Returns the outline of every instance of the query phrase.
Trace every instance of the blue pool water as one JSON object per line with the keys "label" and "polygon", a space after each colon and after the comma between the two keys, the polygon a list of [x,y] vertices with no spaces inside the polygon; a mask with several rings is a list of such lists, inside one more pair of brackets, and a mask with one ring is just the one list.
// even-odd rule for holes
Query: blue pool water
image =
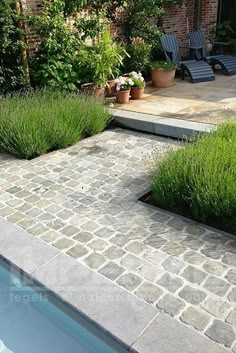
{"label": "blue pool water", "polygon": [[45,290],[32,283],[28,278],[17,272],[17,270],[11,267],[2,260],[0,260],[0,352],[3,353],[119,353],[123,353],[128,352],[110,339],[86,321],[70,308],[55,298]]}

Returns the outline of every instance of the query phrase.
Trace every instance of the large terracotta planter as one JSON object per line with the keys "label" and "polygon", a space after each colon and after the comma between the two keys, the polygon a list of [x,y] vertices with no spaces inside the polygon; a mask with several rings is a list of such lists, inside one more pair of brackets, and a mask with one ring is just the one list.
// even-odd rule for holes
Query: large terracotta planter
{"label": "large terracotta planter", "polygon": [[116,94],[116,84],[115,80],[110,80],[107,82],[107,86],[105,90],[105,96],[108,97],[114,97]]}
{"label": "large terracotta planter", "polygon": [[118,91],[116,95],[116,97],[117,103],[121,104],[125,104],[129,103],[130,91],[131,90],[128,90],[124,91]]}
{"label": "large terracotta planter", "polygon": [[95,86],[94,83],[86,83],[81,86],[81,89],[83,93],[89,95],[93,95],[103,97],[104,95],[105,90],[104,88],[100,88]]}
{"label": "large terracotta planter", "polygon": [[131,99],[134,100],[139,100],[143,98],[144,92],[144,87],[142,88],[136,87],[132,87],[131,90]]}
{"label": "large terracotta planter", "polygon": [[153,86],[159,88],[165,88],[170,87],[174,85],[174,81],[176,69],[167,71],[162,68],[157,68],[159,69],[154,69],[151,71],[152,81]]}

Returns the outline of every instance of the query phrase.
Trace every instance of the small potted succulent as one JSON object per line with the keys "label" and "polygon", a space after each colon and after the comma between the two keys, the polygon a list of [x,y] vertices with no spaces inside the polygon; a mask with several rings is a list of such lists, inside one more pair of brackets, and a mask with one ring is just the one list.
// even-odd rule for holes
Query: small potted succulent
{"label": "small potted succulent", "polygon": [[128,103],[129,101],[131,87],[132,87],[134,83],[132,79],[129,77],[123,77],[121,76],[115,80],[116,84],[116,91],[117,91],[116,95],[117,103],[122,104]]}
{"label": "small potted succulent", "polygon": [[141,73],[139,71],[138,73],[134,71],[132,72],[131,72],[129,76],[133,82],[133,86],[131,88],[131,99],[135,100],[139,100],[143,98],[145,83],[145,81]]}
{"label": "small potted succulent", "polygon": [[170,87],[174,85],[174,81],[176,69],[176,64],[171,62],[160,61],[156,61],[151,64],[151,69],[152,83],[154,87],[161,88],[165,88]]}

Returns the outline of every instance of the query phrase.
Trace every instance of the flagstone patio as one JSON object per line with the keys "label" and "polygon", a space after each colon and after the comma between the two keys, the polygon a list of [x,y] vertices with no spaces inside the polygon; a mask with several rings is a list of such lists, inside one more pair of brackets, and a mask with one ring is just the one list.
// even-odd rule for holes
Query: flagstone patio
{"label": "flagstone patio", "polygon": [[236,105],[236,75],[232,76],[223,76],[220,72],[216,72],[216,81],[193,84],[187,79],[183,81],[177,77],[176,81],[176,85],[170,88],[162,89],[153,88],[150,83],[147,85],[144,99],[139,101],[130,101],[129,104],[121,105],[116,104],[115,108],[137,112],[146,113],[166,117],[184,119],[194,121],[214,124],[220,122],[230,119],[235,119]]}
{"label": "flagstone patio", "polygon": [[[18,160],[7,155],[0,154],[0,216],[4,218],[77,260],[81,264],[93,270],[157,309],[175,319],[211,341],[217,342],[219,346],[230,352],[236,353],[236,240],[221,232],[146,205],[138,201],[138,197],[146,192],[149,185],[148,172],[145,162],[153,149],[161,155],[172,144],[177,142],[155,136],[118,129],[114,129],[85,140],[65,150],[60,150],[30,161]],[[187,87],[199,87],[193,85]]]}

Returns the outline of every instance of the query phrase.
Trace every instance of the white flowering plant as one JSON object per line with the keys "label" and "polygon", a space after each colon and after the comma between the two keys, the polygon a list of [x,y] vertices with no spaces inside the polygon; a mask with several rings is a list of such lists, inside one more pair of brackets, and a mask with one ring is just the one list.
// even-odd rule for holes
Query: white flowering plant
{"label": "white flowering plant", "polygon": [[130,90],[130,89],[134,84],[133,80],[129,77],[125,77],[121,76],[115,80],[116,84],[116,90],[119,91],[125,91]]}
{"label": "white flowering plant", "polygon": [[134,84],[133,83],[133,87],[142,88],[146,87],[145,86],[145,81],[143,77],[141,72],[136,72],[134,71],[130,73],[129,76],[132,80]]}

